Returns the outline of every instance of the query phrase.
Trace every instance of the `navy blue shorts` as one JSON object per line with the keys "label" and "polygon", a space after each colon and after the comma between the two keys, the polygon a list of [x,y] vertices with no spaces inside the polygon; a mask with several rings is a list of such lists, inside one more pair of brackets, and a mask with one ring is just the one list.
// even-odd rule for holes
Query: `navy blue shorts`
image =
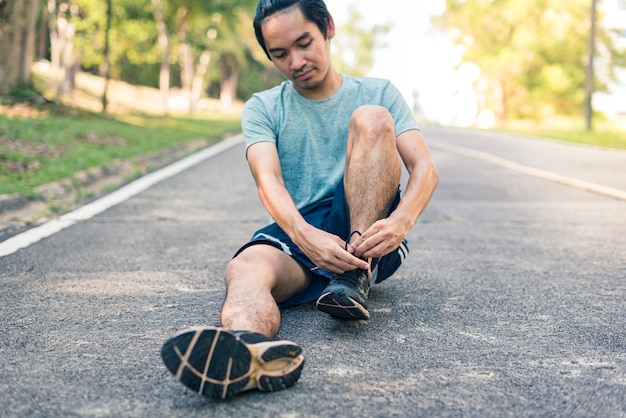
{"label": "navy blue shorts", "polygon": [[[274,246],[295,259],[313,272],[312,281],[306,289],[280,304],[280,308],[285,308],[305,303],[317,299],[323,292],[333,273],[317,268],[310,260],[292,241],[289,237],[275,222],[257,231],[248,243],[238,250],[235,257],[245,249],[253,245],[262,244]],[[304,207],[300,212],[306,221],[313,226],[347,240],[350,233],[349,210],[344,191],[343,182],[340,183],[333,197]],[[372,276],[373,282],[378,283],[388,278],[399,268],[409,251],[406,240],[403,240],[402,244],[395,250],[381,258],[373,259],[372,264]],[[389,211],[390,214],[397,206],[400,200],[400,189],[397,194]]]}

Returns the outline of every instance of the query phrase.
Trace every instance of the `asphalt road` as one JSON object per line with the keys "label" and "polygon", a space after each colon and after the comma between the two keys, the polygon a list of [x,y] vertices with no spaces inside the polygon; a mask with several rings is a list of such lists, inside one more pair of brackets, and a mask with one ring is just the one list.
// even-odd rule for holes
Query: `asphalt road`
{"label": "asphalt road", "polygon": [[307,359],[303,374],[295,388],[270,394],[249,393],[226,402],[203,399],[173,380],[158,356],[163,340],[188,325],[217,324],[224,288],[222,277],[229,257],[268,218],[258,200],[240,144],[156,185],[113,208],[0,259],[0,417],[190,417],[223,416],[254,417],[372,417],[467,416],[626,417],[626,200],[546,180],[465,152],[473,149],[524,166],[626,192],[626,152],[553,144],[531,139],[511,139],[496,134],[425,128],[442,180],[433,200],[409,236],[412,254],[396,276],[371,290],[371,321],[351,323],[332,319],[309,305],[284,311],[280,337],[300,342]]}

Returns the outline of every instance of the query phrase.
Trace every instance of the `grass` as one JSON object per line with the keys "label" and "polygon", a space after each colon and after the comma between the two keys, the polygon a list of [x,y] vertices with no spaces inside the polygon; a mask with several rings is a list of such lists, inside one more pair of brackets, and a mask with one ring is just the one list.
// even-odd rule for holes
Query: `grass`
{"label": "grass", "polygon": [[102,166],[114,160],[132,159],[171,148],[196,140],[207,139],[211,142],[217,142],[227,134],[239,131],[240,120],[238,115],[211,114],[205,117],[164,117],[134,114],[130,115],[107,116],[63,107],[52,107],[43,111],[25,105],[21,111],[14,112],[15,106],[0,108],[0,194],[18,193],[31,196],[37,186],[72,177],[75,173],[93,167]]}
{"label": "grass", "polygon": [[608,121],[598,121],[594,123],[593,129],[589,131],[585,129],[581,122],[568,120],[562,120],[546,124],[540,124],[528,122],[513,122],[508,124],[503,130],[525,135],[530,135],[557,140],[575,143],[591,145],[602,147],[618,149],[626,149],[626,128],[622,127],[616,123]]}
{"label": "grass", "polygon": [[545,130],[538,130],[534,132],[526,132],[538,136],[570,142],[593,145],[597,146],[620,149],[626,149],[626,131],[621,131],[606,129],[600,129],[592,131],[587,131],[582,129],[560,130],[549,129]]}

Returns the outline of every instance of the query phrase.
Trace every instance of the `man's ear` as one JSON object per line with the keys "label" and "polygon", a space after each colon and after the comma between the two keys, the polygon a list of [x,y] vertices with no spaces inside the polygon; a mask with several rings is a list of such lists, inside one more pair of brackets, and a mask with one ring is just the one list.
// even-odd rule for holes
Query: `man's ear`
{"label": "man's ear", "polygon": [[334,20],[332,16],[330,16],[329,19],[327,27],[327,32],[326,36],[329,40],[334,38],[335,34],[335,27]]}

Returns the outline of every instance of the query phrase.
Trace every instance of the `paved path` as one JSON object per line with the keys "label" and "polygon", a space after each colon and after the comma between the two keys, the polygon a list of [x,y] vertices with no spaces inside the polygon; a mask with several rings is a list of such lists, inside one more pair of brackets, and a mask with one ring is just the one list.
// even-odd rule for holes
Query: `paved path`
{"label": "paved path", "polygon": [[353,324],[334,320],[307,305],[284,311],[281,336],[301,343],[307,359],[303,376],[294,389],[270,394],[250,393],[225,403],[201,398],[174,381],[162,365],[158,354],[162,341],[180,329],[191,325],[216,324],[223,295],[222,276],[229,257],[268,217],[259,204],[240,144],[140,193],[117,206],[0,259],[0,417],[132,416],[145,417],[240,416],[244,417],[533,416],[626,416],[626,201],[530,176],[461,152],[458,146],[487,152],[523,165],[544,161],[539,168],[622,191],[626,153],[616,152],[616,167],[596,151],[580,155],[580,147],[563,146],[550,157],[543,142],[494,139],[493,134],[426,128],[442,179],[433,201],[409,236],[412,250],[408,262],[392,280],[371,290],[372,320]]}
{"label": "paved path", "polygon": [[626,201],[626,150],[621,150],[595,147],[558,141],[548,141],[539,138],[504,135],[488,131],[466,131],[456,131],[448,129],[426,128],[432,145],[446,151],[492,163],[521,173],[558,182],[567,185],[580,188]]}

